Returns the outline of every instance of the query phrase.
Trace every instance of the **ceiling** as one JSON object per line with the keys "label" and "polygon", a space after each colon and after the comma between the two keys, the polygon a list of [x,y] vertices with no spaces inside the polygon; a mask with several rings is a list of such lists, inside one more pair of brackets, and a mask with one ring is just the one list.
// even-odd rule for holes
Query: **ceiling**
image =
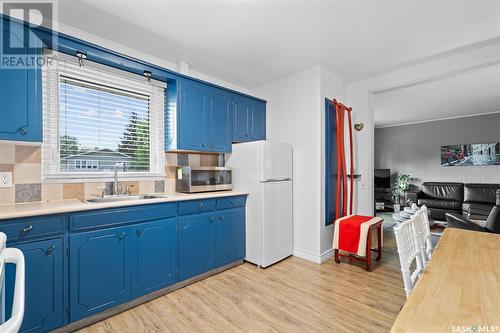
{"label": "ceiling", "polygon": [[475,115],[487,113],[500,112],[500,64],[480,70],[464,73],[439,80],[381,93],[375,94],[375,126],[380,127],[441,119]]}
{"label": "ceiling", "polygon": [[500,1],[471,0],[467,1],[436,0],[320,1],[229,1],[79,0],[61,1],[59,3],[59,19],[63,24],[77,28],[173,62],[185,61],[195,70],[247,88],[252,88],[315,65],[322,64],[341,77],[344,81],[349,82],[407,66],[423,58],[500,36]]}

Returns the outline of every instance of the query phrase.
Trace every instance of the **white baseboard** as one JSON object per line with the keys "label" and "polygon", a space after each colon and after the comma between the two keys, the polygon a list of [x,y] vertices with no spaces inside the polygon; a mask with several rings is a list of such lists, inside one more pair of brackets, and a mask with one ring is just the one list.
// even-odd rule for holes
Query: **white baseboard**
{"label": "white baseboard", "polygon": [[293,251],[293,255],[300,258],[319,264],[323,263],[333,256],[334,253],[332,248],[320,254],[315,253],[295,248]]}

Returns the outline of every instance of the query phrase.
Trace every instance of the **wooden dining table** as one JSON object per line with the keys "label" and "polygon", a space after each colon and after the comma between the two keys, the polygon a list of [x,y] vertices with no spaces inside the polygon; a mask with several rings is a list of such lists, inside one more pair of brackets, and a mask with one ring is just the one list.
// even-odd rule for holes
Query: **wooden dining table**
{"label": "wooden dining table", "polygon": [[390,332],[424,332],[428,333],[435,332],[500,332],[500,235],[496,234],[451,228],[446,228],[427,266],[397,317]]}

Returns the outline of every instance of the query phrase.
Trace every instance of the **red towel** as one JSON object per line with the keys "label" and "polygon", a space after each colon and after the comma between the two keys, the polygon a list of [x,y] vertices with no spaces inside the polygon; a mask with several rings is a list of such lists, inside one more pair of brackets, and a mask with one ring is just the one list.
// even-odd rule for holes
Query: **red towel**
{"label": "red towel", "polygon": [[333,248],[339,250],[357,254],[361,256],[365,256],[367,232],[370,225],[380,222],[381,218],[371,216],[351,215],[336,220],[335,225],[334,239]]}

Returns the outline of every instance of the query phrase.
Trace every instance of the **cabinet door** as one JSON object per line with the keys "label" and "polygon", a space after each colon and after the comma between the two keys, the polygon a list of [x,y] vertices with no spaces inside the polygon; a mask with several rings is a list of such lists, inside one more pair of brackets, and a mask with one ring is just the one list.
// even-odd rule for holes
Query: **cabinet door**
{"label": "cabinet door", "polygon": [[[41,108],[42,104],[41,95],[41,71],[39,67],[35,66],[24,66],[8,67],[5,65],[0,65],[0,99],[1,103],[0,110],[1,117],[0,128],[0,140],[12,140],[42,142],[42,124]],[[20,51],[30,57],[40,55],[38,54],[31,54],[28,48],[29,42],[25,38],[24,32],[29,29],[18,23],[12,22],[5,18],[0,18],[0,34],[5,38],[4,42],[12,44],[17,47],[22,47],[24,44],[24,51]],[[0,47],[0,55],[11,56],[10,54],[6,54],[2,47]],[[32,42],[37,39],[30,35]]]}
{"label": "cabinet door", "polygon": [[180,233],[179,231],[179,267],[180,273],[179,280],[184,280],[215,268],[215,229],[214,225],[215,217],[211,214],[200,214],[181,217],[179,220]]}
{"label": "cabinet door", "polygon": [[122,227],[71,235],[70,239],[70,321],[75,321],[113,307],[130,299],[131,256],[130,252],[132,237],[130,227]]}
{"label": "cabinet door", "polygon": [[[15,246],[23,252],[25,259],[25,311],[20,332],[45,332],[54,329],[63,325],[63,296],[62,245],[62,239],[55,239],[53,240],[41,241]],[[10,318],[15,280],[15,265],[8,264],[6,268],[6,293],[5,297],[6,305],[6,315]]]}
{"label": "cabinet door", "polygon": [[210,125],[211,143],[210,150],[217,152],[231,152],[231,145],[232,141],[231,134],[230,101],[230,94],[220,89],[211,89],[210,99],[211,103]]}
{"label": "cabinet door", "polygon": [[222,266],[238,260],[242,260],[245,256],[245,208],[239,208],[237,209],[232,209],[220,212],[216,219],[216,262],[217,266]]}
{"label": "cabinet door", "polygon": [[135,236],[136,242],[133,247],[132,290],[133,298],[141,296],[166,287],[177,282],[178,247],[177,226],[177,218],[170,218],[142,224],[135,227]]}
{"label": "cabinet door", "polygon": [[179,116],[179,149],[196,150],[207,150],[208,138],[207,130],[209,127],[207,124],[208,115],[207,114],[206,88],[200,83],[185,79],[181,83],[181,100]]}
{"label": "cabinet door", "polygon": [[233,95],[233,117],[232,142],[242,142],[249,141],[249,119],[250,121],[249,112],[249,103],[248,99],[237,95]]}
{"label": "cabinet door", "polygon": [[252,124],[251,139],[252,141],[257,140],[266,140],[266,107],[265,103],[261,102],[253,102],[252,105]]}

